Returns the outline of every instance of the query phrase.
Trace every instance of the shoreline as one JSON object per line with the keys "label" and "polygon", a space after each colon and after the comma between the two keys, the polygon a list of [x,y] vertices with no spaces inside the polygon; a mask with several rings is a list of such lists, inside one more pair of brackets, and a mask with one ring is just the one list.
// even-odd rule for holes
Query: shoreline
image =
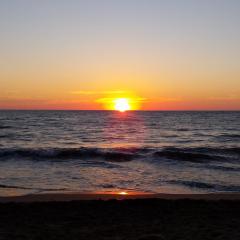
{"label": "shoreline", "polygon": [[212,201],[225,200],[240,201],[240,193],[210,193],[204,194],[206,193],[192,194],[186,194],[154,193],[124,193],[126,192],[120,193],[89,193],[73,192],[68,193],[52,193],[32,194],[20,196],[0,196],[0,203],[17,202],[63,202],[76,201],[99,200],[124,200],[133,199],[131,200],[138,199],[152,199],[175,200],[181,200],[185,199],[194,200],[203,200]]}
{"label": "shoreline", "polygon": [[16,197],[14,202],[12,198],[5,202],[0,203],[0,240],[7,240],[11,239],[18,240],[35,240],[46,239],[50,240],[63,239],[76,240],[74,239],[103,240],[171,240],[175,239],[184,240],[188,239],[203,240],[211,239],[218,240],[239,240],[240,211],[239,194],[161,194],[125,196],[120,196],[122,200],[109,200],[115,198],[111,195],[104,199],[105,195],[93,194],[86,194],[41,194],[33,196]]}

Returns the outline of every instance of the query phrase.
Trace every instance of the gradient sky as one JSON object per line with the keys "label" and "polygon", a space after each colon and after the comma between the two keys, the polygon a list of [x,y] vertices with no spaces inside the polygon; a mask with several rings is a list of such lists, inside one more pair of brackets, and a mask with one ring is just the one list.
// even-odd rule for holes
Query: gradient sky
{"label": "gradient sky", "polygon": [[0,109],[105,109],[104,103],[116,97],[130,97],[139,104],[139,108],[149,110],[195,110],[213,109],[240,110],[240,0],[99,0],[43,0],[39,1],[27,0],[1,0],[0,5]]}

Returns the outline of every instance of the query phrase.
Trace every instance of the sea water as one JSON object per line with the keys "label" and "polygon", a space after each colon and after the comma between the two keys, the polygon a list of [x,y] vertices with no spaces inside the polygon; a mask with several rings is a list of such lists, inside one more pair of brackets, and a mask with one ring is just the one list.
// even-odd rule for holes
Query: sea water
{"label": "sea water", "polygon": [[0,196],[21,195],[32,193],[53,192],[104,192],[122,190],[161,193],[198,193],[221,192],[240,192],[240,112],[168,111],[130,111],[122,113],[115,111],[0,111]]}

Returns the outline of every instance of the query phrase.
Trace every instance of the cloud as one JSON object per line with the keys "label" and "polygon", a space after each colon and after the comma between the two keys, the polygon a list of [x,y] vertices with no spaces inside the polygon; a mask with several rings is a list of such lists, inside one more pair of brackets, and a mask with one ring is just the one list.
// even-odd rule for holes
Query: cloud
{"label": "cloud", "polygon": [[157,97],[159,98],[149,99],[149,102],[180,102],[184,100],[181,98],[166,97],[165,97]]}
{"label": "cloud", "polygon": [[[104,98],[100,98],[95,101],[98,103],[105,103],[112,102],[117,98],[113,98],[108,97]],[[130,102],[135,103],[145,102],[147,100],[146,98],[134,97],[130,97],[129,100]],[[128,98],[127,96],[126,98]]]}
{"label": "cloud", "polygon": [[209,100],[226,101],[229,101],[240,100],[240,97],[238,95],[232,94],[232,95],[220,97],[210,97]]}
{"label": "cloud", "polygon": [[102,95],[106,94],[104,95],[117,94],[123,94],[127,92],[128,91],[115,90],[117,91],[85,91],[79,90],[81,91],[71,91],[70,94],[75,95]]}

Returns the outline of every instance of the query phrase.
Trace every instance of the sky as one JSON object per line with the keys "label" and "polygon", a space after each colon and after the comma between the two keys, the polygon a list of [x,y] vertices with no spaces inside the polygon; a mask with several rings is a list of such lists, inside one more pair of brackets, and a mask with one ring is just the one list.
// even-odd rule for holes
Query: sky
{"label": "sky", "polygon": [[110,102],[117,98],[130,98],[135,109],[148,110],[240,110],[240,0],[234,0],[93,0],[43,0],[39,1],[27,0],[1,0],[0,8],[0,109],[110,109]]}

